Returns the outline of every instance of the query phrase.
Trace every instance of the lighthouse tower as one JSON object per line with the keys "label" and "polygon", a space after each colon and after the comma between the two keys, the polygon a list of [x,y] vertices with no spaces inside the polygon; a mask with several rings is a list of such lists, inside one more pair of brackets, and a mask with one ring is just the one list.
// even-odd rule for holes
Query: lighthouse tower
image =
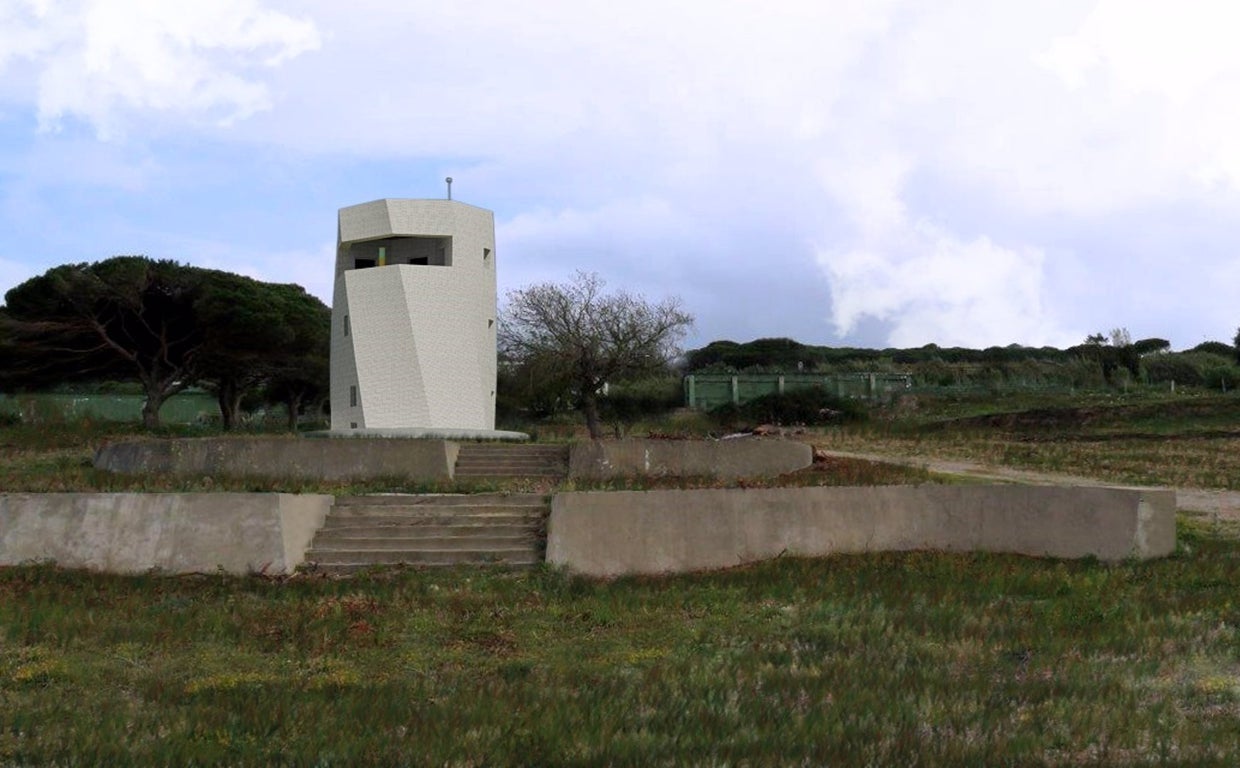
{"label": "lighthouse tower", "polygon": [[333,434],[388,432],[463,433],[494,431],[496,375],[496,283],[494,217],[491,211],[450,200],[384,199],[343,208],[339,210],[331,343],[331,424]]}

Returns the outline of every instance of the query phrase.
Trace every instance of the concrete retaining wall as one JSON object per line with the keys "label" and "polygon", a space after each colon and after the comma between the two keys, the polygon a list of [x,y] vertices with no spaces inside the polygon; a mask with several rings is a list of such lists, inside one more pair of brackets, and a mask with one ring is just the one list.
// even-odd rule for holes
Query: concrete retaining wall
{"label": "concrete retaining wall", "polygon": [[224,493],[158,494],[116,493],[71,493],[67,494],[0,494],[0,565],[14,565],[32,561],[53,561],[63,567],[125,573],[142,572],[154,569],[175,573],[224,571],[239,574],[256,571],[278,574],[291,573],[301,562],[314,534],[322,525],[333,502],[332,496],[316,495]]}
{"label": "concrete retaining wall", "polygon": [[789,440],[750,437],[716,441],[627,439],[616,441],[595,441],[571,444],[568,476],[591,479],[642,475],[714,476],[724,478],[774,476],[804,468],[812,464],[812,447],[807,444]]}
{"label": "concrete retaining wall", "polygon": [[274,477],[327,481],[396,476],[419,480],[448,480],[452,478],[458,447],[455,442],[439,440],[371,439],[251,438],[200,438],[132,441],[104,446],[96,453],[94,464],[98,469],[125,474],[163,473],[177,475],[219,475],[241,477]]}
{"label": "concrete retaining wall", "polygon": [[922,486],[560,493],[554,497],[548,531],[547,561],[578,573],[597,576],[669,573],[728,567],[787,554],[806,556],[893,550],[991,551],[1066,558],[1094,556],[1107,561],[1165,556],[1175,548],[1175,492],[1167,491],[1029,486]]}

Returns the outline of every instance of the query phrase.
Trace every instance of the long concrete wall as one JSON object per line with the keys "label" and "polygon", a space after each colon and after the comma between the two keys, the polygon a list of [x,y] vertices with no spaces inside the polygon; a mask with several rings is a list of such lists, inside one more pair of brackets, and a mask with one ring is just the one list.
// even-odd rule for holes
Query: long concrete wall
{"label": "long concrete wall", "polygon": [[594,479],[642,475],[714,476],[725,478],[773,476],[802,469],[812,464],[812,448],[808,444],[789,440],[749,437],[718,441],[632,439],[575,443],[570,446],[569,477]]}
{"label": "long concrete wall", "polygon": [[107,445],[98,450],[93,462],[96,468],[123,474],[157,473],[179,475],[220,475],[238,477],[272,477],[329,481],[394,476],[420,480],[448,480],[452,478],[459,446],[454,442],[442,440],[275,438],[246,438],[204,438],[132,441]]}
{"label": "long concrete wall", "polygon": [[67,494],[0,494],[0,565],[16,565],[33,561],[52,561],[61,566],[122,573],[144,572],[155,568],[170,573],[214,572],[218,570],[236,574],[258,571],[274,574],[290,574],[302,561],[315,532],[321,527],[333,502],[332,496],[316,495],[224,493],[162,494],[114,493],[75,493]]}
{"label": "long concrete wall", "polygon": [[595,576],[670,573],[728,567],[787,554],[805,556],[897,550],[990,551],[1065,558],[1094,556],[1106,561],[1164,556],[1174,551],[1176,495],[1170,491],[1030,486],[924,486],[856,487],[561,493],[554,496],[548,530],[547,561],[577,573]]}
{"label": "long concrete wall", "polygon": [[[94,458],[95,468],[123,474],[219,475],[237,477],[273,477],[308,480],[343,480],[395,476],[418,480],[452,480],[460,444],[444,439],[390,439],[377,437],[334,438],[224,437],[127,441],[100,447]],[[715,476],[722,478],[774,476],[808,467],[812,462],[812,447],[793,440],[758,438],[711,441],[634,439],[575,443],[570,446],[569,477],[594,479],[643,475]]]}

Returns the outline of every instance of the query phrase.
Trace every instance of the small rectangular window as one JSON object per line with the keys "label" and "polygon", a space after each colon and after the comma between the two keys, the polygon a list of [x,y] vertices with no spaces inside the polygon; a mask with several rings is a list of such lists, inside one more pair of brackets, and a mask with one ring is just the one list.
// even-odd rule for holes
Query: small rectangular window
{"label": "small rectangular window", "polygon": [[429,265],[429,257],[422,257],[418,258],[409,258],[409,264],[414,265]]}
{"label": "small rectangular window", "polygon": [[358,407],[358,393],[356,384],[355,385],[350,386],[350,407]]}
{"label": "small rectangular window", "polygon": [[343,318],[343,335],[347,337],[350,335],[350,322],[349,315],[345,314]]}

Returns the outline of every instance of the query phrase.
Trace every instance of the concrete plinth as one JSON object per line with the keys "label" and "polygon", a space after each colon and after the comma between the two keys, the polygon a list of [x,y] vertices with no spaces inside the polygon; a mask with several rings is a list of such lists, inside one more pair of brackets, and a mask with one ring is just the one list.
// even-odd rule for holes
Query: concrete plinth
{"label": "concrete plinth", "polygon": [[337,439],[265,438],[239,437],[132,441],[107,445],[97,451],[94,461],[95,468],[123,474],[157,473],[179,475],[246,477],[269,477],[299,480],[354,480],[381,477],[395,477],[431,481],[452,479],[458,448],[458,443],[439,439],[397,439],[375,438]]}
{"label": "concrete plinth", "polygon": [[671,440],[649,439],[600,440],[573,444],[570,450],[569,477],[599,479],[629,476],[712,476],[720,478],[761,477],[775,476],[808,467],[812,462],[812,448],[809,444],[783,439],[752,437],[728,440]]}
{"label": "concrete plinth", "polygon": [[547,561],[575,572],[595,576],[670,573],[729,567],[783,555],[818,556],[842,553],[916,550],[985,551],[1065,558],[1095,557],[1109,561],[1166,556],[1175,546],[1175,493],[1167,491],[1079,487],[926,485],[922,486],[691,490],[561,493],[554,496],[548,530]]}
{"label": "concrete plinth", "polygon": [[62,494],[0,494],[0,566],[36,562],[53,562],[60,566],[118,573],[136,573],[155,569],[170,573],[211,572],[289,574],[301,563],[316,531],[321,527],[333,502],[332,496],[253,493],[140,494],[136,493],[70,493]]}

